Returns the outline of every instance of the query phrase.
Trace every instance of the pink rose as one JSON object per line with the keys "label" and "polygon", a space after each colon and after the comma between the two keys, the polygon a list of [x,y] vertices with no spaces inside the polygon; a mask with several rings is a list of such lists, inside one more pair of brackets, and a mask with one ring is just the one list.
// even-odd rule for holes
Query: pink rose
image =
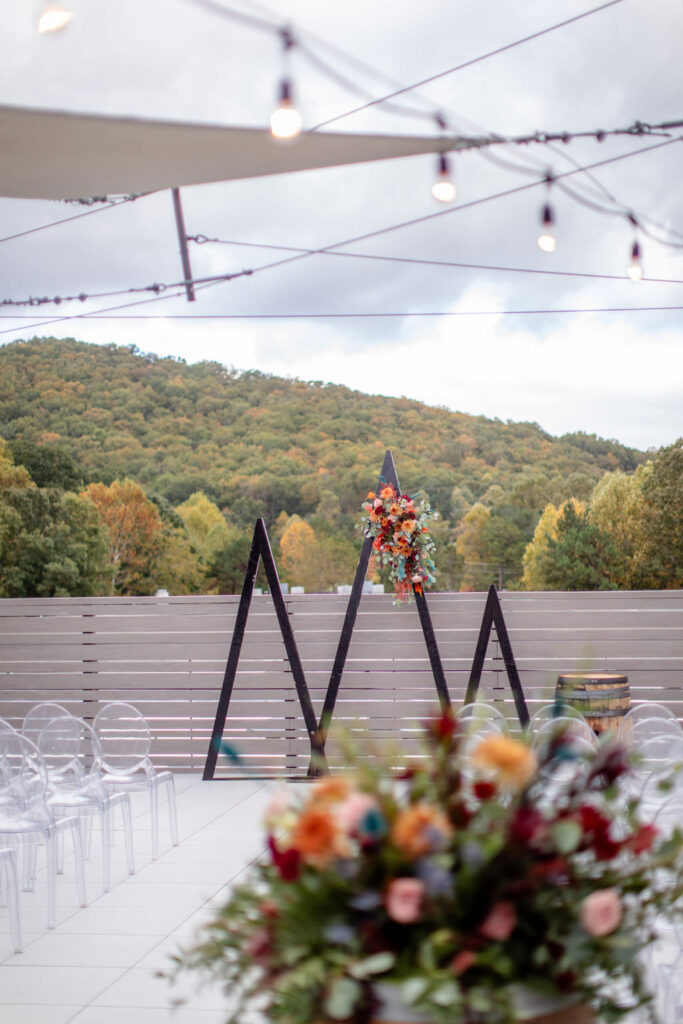
{"label": "pink rose", "polygon": [[357,828],[359,824],[369,811],[377,809],[378,805],[377,800],[369,794],[361,793],[354,793],[336,807],[334,813],[341,828],[348,833],[353,833]]}
{"label": "pink rose", "polygon": [[498,901],[493,907],[479,929],[481,935],[495,941],[505,941],[509,938],[517,923],[517,917],[514,905],[507,901]]}
{"label": "pink rose", "polygon": [[425,886],[421,880],[407,877],[392,880],[387,889],[385,902],[388,915],[398,923],[409,924],[415,922],[420,916]]}
{"label": "pink rose", "polygon": [[583,900],[580,911],[580,921],[587,932],[594,936],[604,936],[613,932],[621,922],[622,916],[622,904],[618,893],[612,888],[594,891]]}
{"label": "pink rose", "polygon": [[461,975],[471,967],[475,963],[476,959],[475,953],[471,950],[462,950],[456,954],[451,962],[451,968],[456,975]]}

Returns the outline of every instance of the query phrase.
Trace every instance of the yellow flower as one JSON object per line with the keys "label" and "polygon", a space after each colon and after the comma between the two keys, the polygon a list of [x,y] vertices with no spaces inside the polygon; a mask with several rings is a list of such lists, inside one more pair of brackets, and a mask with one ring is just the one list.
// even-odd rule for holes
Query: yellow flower
{"label": "yellow flower", "polygon": [[522,743],[501,735],[488,735],[475,748],[471,759],[473,767],[493,774],[502,785],[514,789],[520,789],[528,783],[537,769],[537,760],[532,750]]}
{"label": "yellow flower", "polygon": [[395,820],[392,830],[392,840],[403,853],[412,858],[416,858],[439,849],[443,842],[452,832],[452,828],[447,818],[439,809],[427,804],[415,804],[400,813]]}

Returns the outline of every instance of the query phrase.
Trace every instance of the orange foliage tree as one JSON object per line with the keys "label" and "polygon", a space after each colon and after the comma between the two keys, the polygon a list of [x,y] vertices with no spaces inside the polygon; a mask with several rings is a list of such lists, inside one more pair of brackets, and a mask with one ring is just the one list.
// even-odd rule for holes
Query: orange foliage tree
{"label": "orange foliage tree", "polygon": [[160,552],[162,520],[154,504],[148,499],[140,486],[128,478],[108,485],[101,483],[92,483],[81,493],[95,505],[102,522],[107,528],[109,540],[110,594],[144,594],[152,592],[155,588],[154,571]]}

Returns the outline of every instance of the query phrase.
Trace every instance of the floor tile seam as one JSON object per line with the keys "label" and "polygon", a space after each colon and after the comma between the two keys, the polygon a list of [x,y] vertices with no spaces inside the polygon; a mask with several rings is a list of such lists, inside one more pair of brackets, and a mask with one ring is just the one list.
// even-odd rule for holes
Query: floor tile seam
{"label": "floor tile seam", "polygon": [[[243,871],[262,855],[264,849],[261,849],[256,856],[249,861],[232,876],[222,883],[216,891],[203,903],[190,914],[187,916],[191,917],[195,913],[202,909],[207,903],[214,899],[215,895],[229,884]],[[185,838],[188,839],[197,835],[206,827],[219,819],[225,811],[223,811],[200,828],[191,833]],[[230,810],[238,806],[266,787],[267,783],[265,781],[264,784],[260,786],[252,793],[247,795],[237,802]],[[58,923],[61,925],[70,920],[77,915],[79,911],[86,908],[77,907],[62,920]],[[30,946],[45,934],[49,934],[53,932],[53,929],[47,929],[46,927],[45,932],[42,932],[29,942],[24,948],[28,948]],[[128,875],[115,883],[109,891],[112,891],[117,888],[128,880]],[[88,902],[88,907],[93,906],[101,896],[106,895],[103,891],[96,897]],[[7,957],[0,961],[0,966],[6,963],[12,956],[21,954],[10,953]],[[176,927],[180,927],[188,919],[186,918]],[[153,952],[156,947],[155,945],[145,956]],[[202,780],[198,780],[197,785],[199,785]],[[169,937],[165,936],[160,942]],[[154,860],[149,863],[154,864]],[[20,965],[11,965],[15,967]],[[144,957],[139,958],[144,960]],[[99,909],[102,909],[101,905]],[[157,943],[158,946],[161,943]]]}
{"label": "floor tile seam", "polygon": [[[94,1004],[95,1000],[100,998],[115,984],[119,982],[134,970],[142,970],[137,965],[143,960],[150,955],[179,928],[214,900],[219,893],[262,855],[263,849],[258,854],[244,865],[230,878],[225,881],[204,901],[197,907],[189,913],[181,921],[171,932],[164,936],[149,950],[130,966],[124,969],[119,977],[108,985],[81,1007],[83,1011]],[[238,805],[255,794],[251,794],[234,806]],[[254,792],[258,792],[264,787],[260,787]],[[74,1017],[65,1023],[70,1024]],[[199,828],[198,832],[203,831]]]}

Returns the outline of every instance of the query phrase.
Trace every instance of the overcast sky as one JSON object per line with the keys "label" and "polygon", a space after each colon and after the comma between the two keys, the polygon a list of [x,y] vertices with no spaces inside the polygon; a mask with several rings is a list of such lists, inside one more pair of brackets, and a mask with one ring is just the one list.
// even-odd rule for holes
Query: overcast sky
{"label": "overcast sky", "polygon": [[[0,320],[0,343],[39,335],[139,346],[140,350],[302,378],[342,383],[372,393],[403,395],[468,413],[536,422],[553,434],[581,429],[643,448],[669,444],[683,433],[683,310],[516,314],[504,311],[683,306],[683,251],[641,237],[645,275],[681,283],[632,282],[623,277],[635,232],[624,217],[597,212],[553,188],[550,198],[557,215],[557,252],[546,256],[535,245],[545,185],[459,211],[458,206],[570,168],[642,149],[665,139],[623,138],[496,150],[499,155],[535,169],[534,175],[494,165],[473,151],[456,158],[458,198],[446,215],[346,247],[345,252],[578,274],[619,275],[621,280],[373,261],[332,255],[318,256],[201,291],[194,306],[175,298],[128,311],[151,319],[79,319],[42,326],[26,326],[85,309],[79,304],[42,309],[36,318]],[[34,32],[40,1],[4,0],[0,103],[248,126],[267,125],[282,64],[277,35],[216,16],[191,0],[70,0],[75,20],[60,34],[39,36]],[[683,6],[671,0],[624,0],[610,8],[445,77],[401,98],[401,104],[445,112],[454,131],[494,131],[508,135],[543,130],[577,131],[683,119]],[[300,0],[286,4],[228,0],[230,7],[292,25],[313,52],[375,97],[392,90],[386,79],[410,85],[598,5],[597,1],[423,0]],[[229,241],[316,248],[433,213],[440,207],[430,195],[435,159],[423,157],[188,188],[183,191],[187,231]],[[0,298],[96,292],[182,279],[170,193],[162,193],[0,245]],[[660,224],[655,233],[682,242],[683,208],[680,142],[569,179],[582,196],[612,208],[632,209]],[[306,126],[312,126],[354,108],[363,102],[294,51],[290,68]],[[266,248],[207,244],[190,249],[195,277],[267,264],[279,254]],[[1,237],[78,212],[57,203],[0,199]],[[379,106],[336,122],[329,130],[417,134],[434,130],[425,119],[398,116]],[[177,319],[188,314],[458,313],[447,317],[416,316],[245,320]],[[323,46],[325,40],[378,70],[372,77]],[[84,307],[93,310],[114,304],[101,300]]]}

